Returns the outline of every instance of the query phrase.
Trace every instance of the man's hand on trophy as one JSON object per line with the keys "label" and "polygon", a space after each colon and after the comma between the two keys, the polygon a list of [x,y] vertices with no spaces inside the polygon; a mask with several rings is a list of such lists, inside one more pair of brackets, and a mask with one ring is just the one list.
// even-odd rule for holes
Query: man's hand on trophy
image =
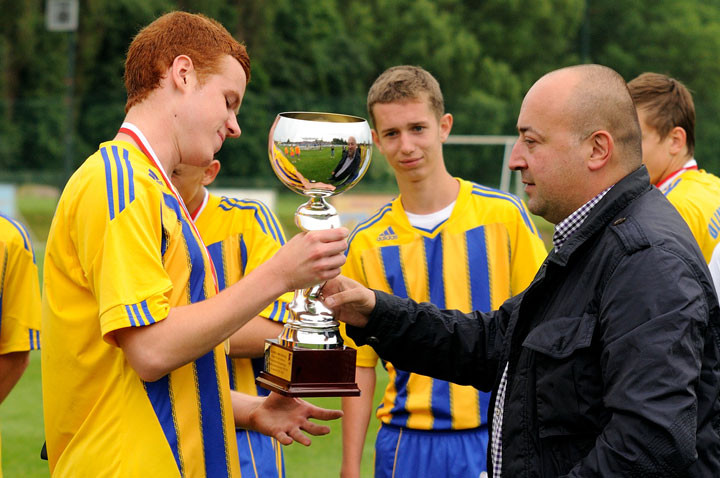
{"label": "man's hand on trophy", "polygon": [[287,291],[308,288],[322,283],[339,275],[340,269],[345,263],[345,257],[344,253],[347,247],[346,239],[349,232],[347,228],[342,227],[337,228],[299,233],[278,250],[271,260],[273,264],[273,268],[279,280],[283,281]]}
{"label": "man's hand on trophy", "polygon": [[376,302],[375,293],[357,282],[344,276],[338,276],[325,284],[322,290],[325,304],[333,310],[336,319],[356,327],[365,327],[368,321],[368,317],[375,307]]}
{"label": "man's hand on trophy", "polygon": [[339,410],[324,409],[297,398],[286,397],[273,392],[260,402],[250,413],[249,419],[251,428],[264,434],[276,438],[282,445],[290,445],[294,441],[307,446],[311,445],[311,440],[303,431],[313,436],[327,435],[330,431],[329,427],[311,422],[310,418],[322,420],[333,420],[341,417],[343,413]]}

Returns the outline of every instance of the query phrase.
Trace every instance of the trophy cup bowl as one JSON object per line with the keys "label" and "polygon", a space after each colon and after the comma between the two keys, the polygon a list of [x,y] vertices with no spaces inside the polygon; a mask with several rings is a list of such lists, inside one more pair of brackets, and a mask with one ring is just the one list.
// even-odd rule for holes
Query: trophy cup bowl
{"label": "trophy cup bowl", "polygon": [[[309,199],[296,210],[295,221],[300,230],[309,231],[340,227],[340,220],[335,208],[325,200],[346,191],[358,183],[369,167],[372,141],[369,125],[365,119],[354,116],[331,113],[307,112],[287,112],[278,114],[270,131],[268,149],[273,170],[282,183],[295,192]],[[341,396],[360,395],[355,381],[355,350],[344,346],[337,321],[319,297],[323,284],[318,284],[307,289],[297,290],[289,307],[291,317],[285,325],[280,337],[266,341],[265,366],[256,382],[263,387],[288,396]]]}

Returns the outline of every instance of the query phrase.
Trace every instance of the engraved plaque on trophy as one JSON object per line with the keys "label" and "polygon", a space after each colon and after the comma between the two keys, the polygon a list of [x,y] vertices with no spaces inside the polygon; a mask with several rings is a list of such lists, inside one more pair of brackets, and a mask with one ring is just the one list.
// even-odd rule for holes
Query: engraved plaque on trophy
{"label": "engraved plaque on trophy", "polygon": [[[309,231],[340,227],[340,220],[335,209],[325,199],[352,188],[365,173],[370,163],[372,139],[368,122],[360,117],[329,113],[303,112],[287,112],[278,115],[269,133],[269,156],[275,174],[290,189],[309,198],[295,212],[295,222],[302,231]],[[287,396],[357,396],[360,392],[355,380],[355,350],[344,346],[338,323],[320,298],[323,283],[310,288],[296,291],[289,308],[291,317],[285,325],[280,337],[266,341],[264,369],[256,380],[260,386]]]}

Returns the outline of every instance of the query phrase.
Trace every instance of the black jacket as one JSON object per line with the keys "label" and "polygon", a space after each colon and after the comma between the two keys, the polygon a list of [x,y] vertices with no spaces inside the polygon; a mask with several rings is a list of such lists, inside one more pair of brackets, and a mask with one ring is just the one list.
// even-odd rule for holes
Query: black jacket
{"label": "black jacket", "polygon": [[344,150],[340,160],[333,171],[330,180],[337,182],[345,181],[349,177],[354,177],[360,167],[362,159],[360,147],[356,147],[355,151],[352,157],[348,157],[348,150]]}
{"label": "black jacket", "polygon": [[[398,368],[496,392],[505,363],[509,363],[503,425],[503,478],[564,476],[720,477],[720,310],[703,257],[684,221],[658,190],[651,186],[644,166],[617,183],[593,209],[587,219],[557,252],[552,251],[527,290],[504,303],[501,309],[490,314],[441,311],[427,303],[419,304],[376,292],[377,305],[365,330],[348,326],[349,335],[359,344],[368,344]],[[493,415],[495,393],[488,416]]]}

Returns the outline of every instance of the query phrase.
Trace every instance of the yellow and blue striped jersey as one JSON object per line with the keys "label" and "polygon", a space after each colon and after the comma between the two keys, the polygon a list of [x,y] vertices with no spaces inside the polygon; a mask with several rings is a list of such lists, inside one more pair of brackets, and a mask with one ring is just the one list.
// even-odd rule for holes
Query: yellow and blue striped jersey
{"label": "yellow and blue striped jersey", "polygon": [[[36,350],[40,348],[40,290],[34,252],[27,229],[19,222],[7,216],[0,214],[0,278],[0,354]],[[4,475],[0,467],[0,478]]]}
{"label": "yellow and blue striped jersey", "polygon": [[665,196],[675,207],[686,222],[699,245],[706,261],[709,262],[715,247],[720,241],[720,178],[704,171],[692,169],[685,171],[672,181],[664,192]]}
{"label": "yellow and blue striped jersey", "polygon": [[222,345],[154,382],[144,382],[136,373],[114,340],[114,332],[120,328],[146,326],[166,319],[170,308],[197,302],[215,294],[215,284],[208,256],[186,213],[152,161],[132,144],[120,141],[105,142],[71,177],[59,201],[48,239],[44,271],[42,374],[46,437],[51,473],[56,477],[74,476],[239,477],[239,466],[224,349]]}
{"label": "yellow and blue striped jersey", "polygon": [[[278,249],[285,243],[285,237],[280,224],[273,213],[263,203],[252,200],[243,200],[216,196],[209,194],[207,203],[194,221],[210,253],[217,273],[219,289],[221,290],[237,282],[255,268],[273,256]],[[250,395],[267,395],[268,391],[255,385],[255,377],[263,368],[263,358],[251,359],[232,359],[227,357],[231,388]],[[288,317],[286,305],[292,298],[292,294],[287,294],[268,306],[260,315],[271,320],[284,323]]]}
{"label": "yellow and blue striped jersey", "polygon": [[34,252],[28,231],[21,223],[0,213],[0,261],[2,259],[0,277],[0,354],[40,349],[40,289]]}
{"label": "yellow and blue striped jersey", "polygon": [[[215,267],[220,291],[232,285],[272,256],[286,241],[280,224],[273,213],[263,203],[253,200],[218,197],[208,193],[207,202],[195,219],[195,223],[207,247]],[[282,446],[273,438],[248,430],[237,429],[238,452],[240,456],[241,474],[262,477],[285,477]],[[269,394],[267,390],[255,384],[255,378],[263,368],[264,358],[234,358],[226,357],[230,387],[234,390],[254,396]],[[289,292],[270,305],[258,315],[283,324],[288,318],[287,304],[293,297]]]}
{"label": "yellow and blue striped jersey", "polygon": [[[474,310],[489,311],[497,308],[508,298],[522,291],[530,283],[546,254],[544,244],[522,201],[512,195],[460,179],[460,192],[450,217],[432,230],[422,230],[411,225],[404,211],[400,197],[383,207],[369,219],[356,227],[351,236],[343,274],[373,288],[421,302],[431,302],[439,307],[456,309],[466,312]],[[383,362],[390,378],[383,399],[377,410],[377,416],[383,423],[415,429],[428,430],[468,429],[484,426],[490,395],[471,388],[396,369],[390,362]],[[372,348],[365,346],[358,349],[357,366],[374,367],[379,359]]]}

